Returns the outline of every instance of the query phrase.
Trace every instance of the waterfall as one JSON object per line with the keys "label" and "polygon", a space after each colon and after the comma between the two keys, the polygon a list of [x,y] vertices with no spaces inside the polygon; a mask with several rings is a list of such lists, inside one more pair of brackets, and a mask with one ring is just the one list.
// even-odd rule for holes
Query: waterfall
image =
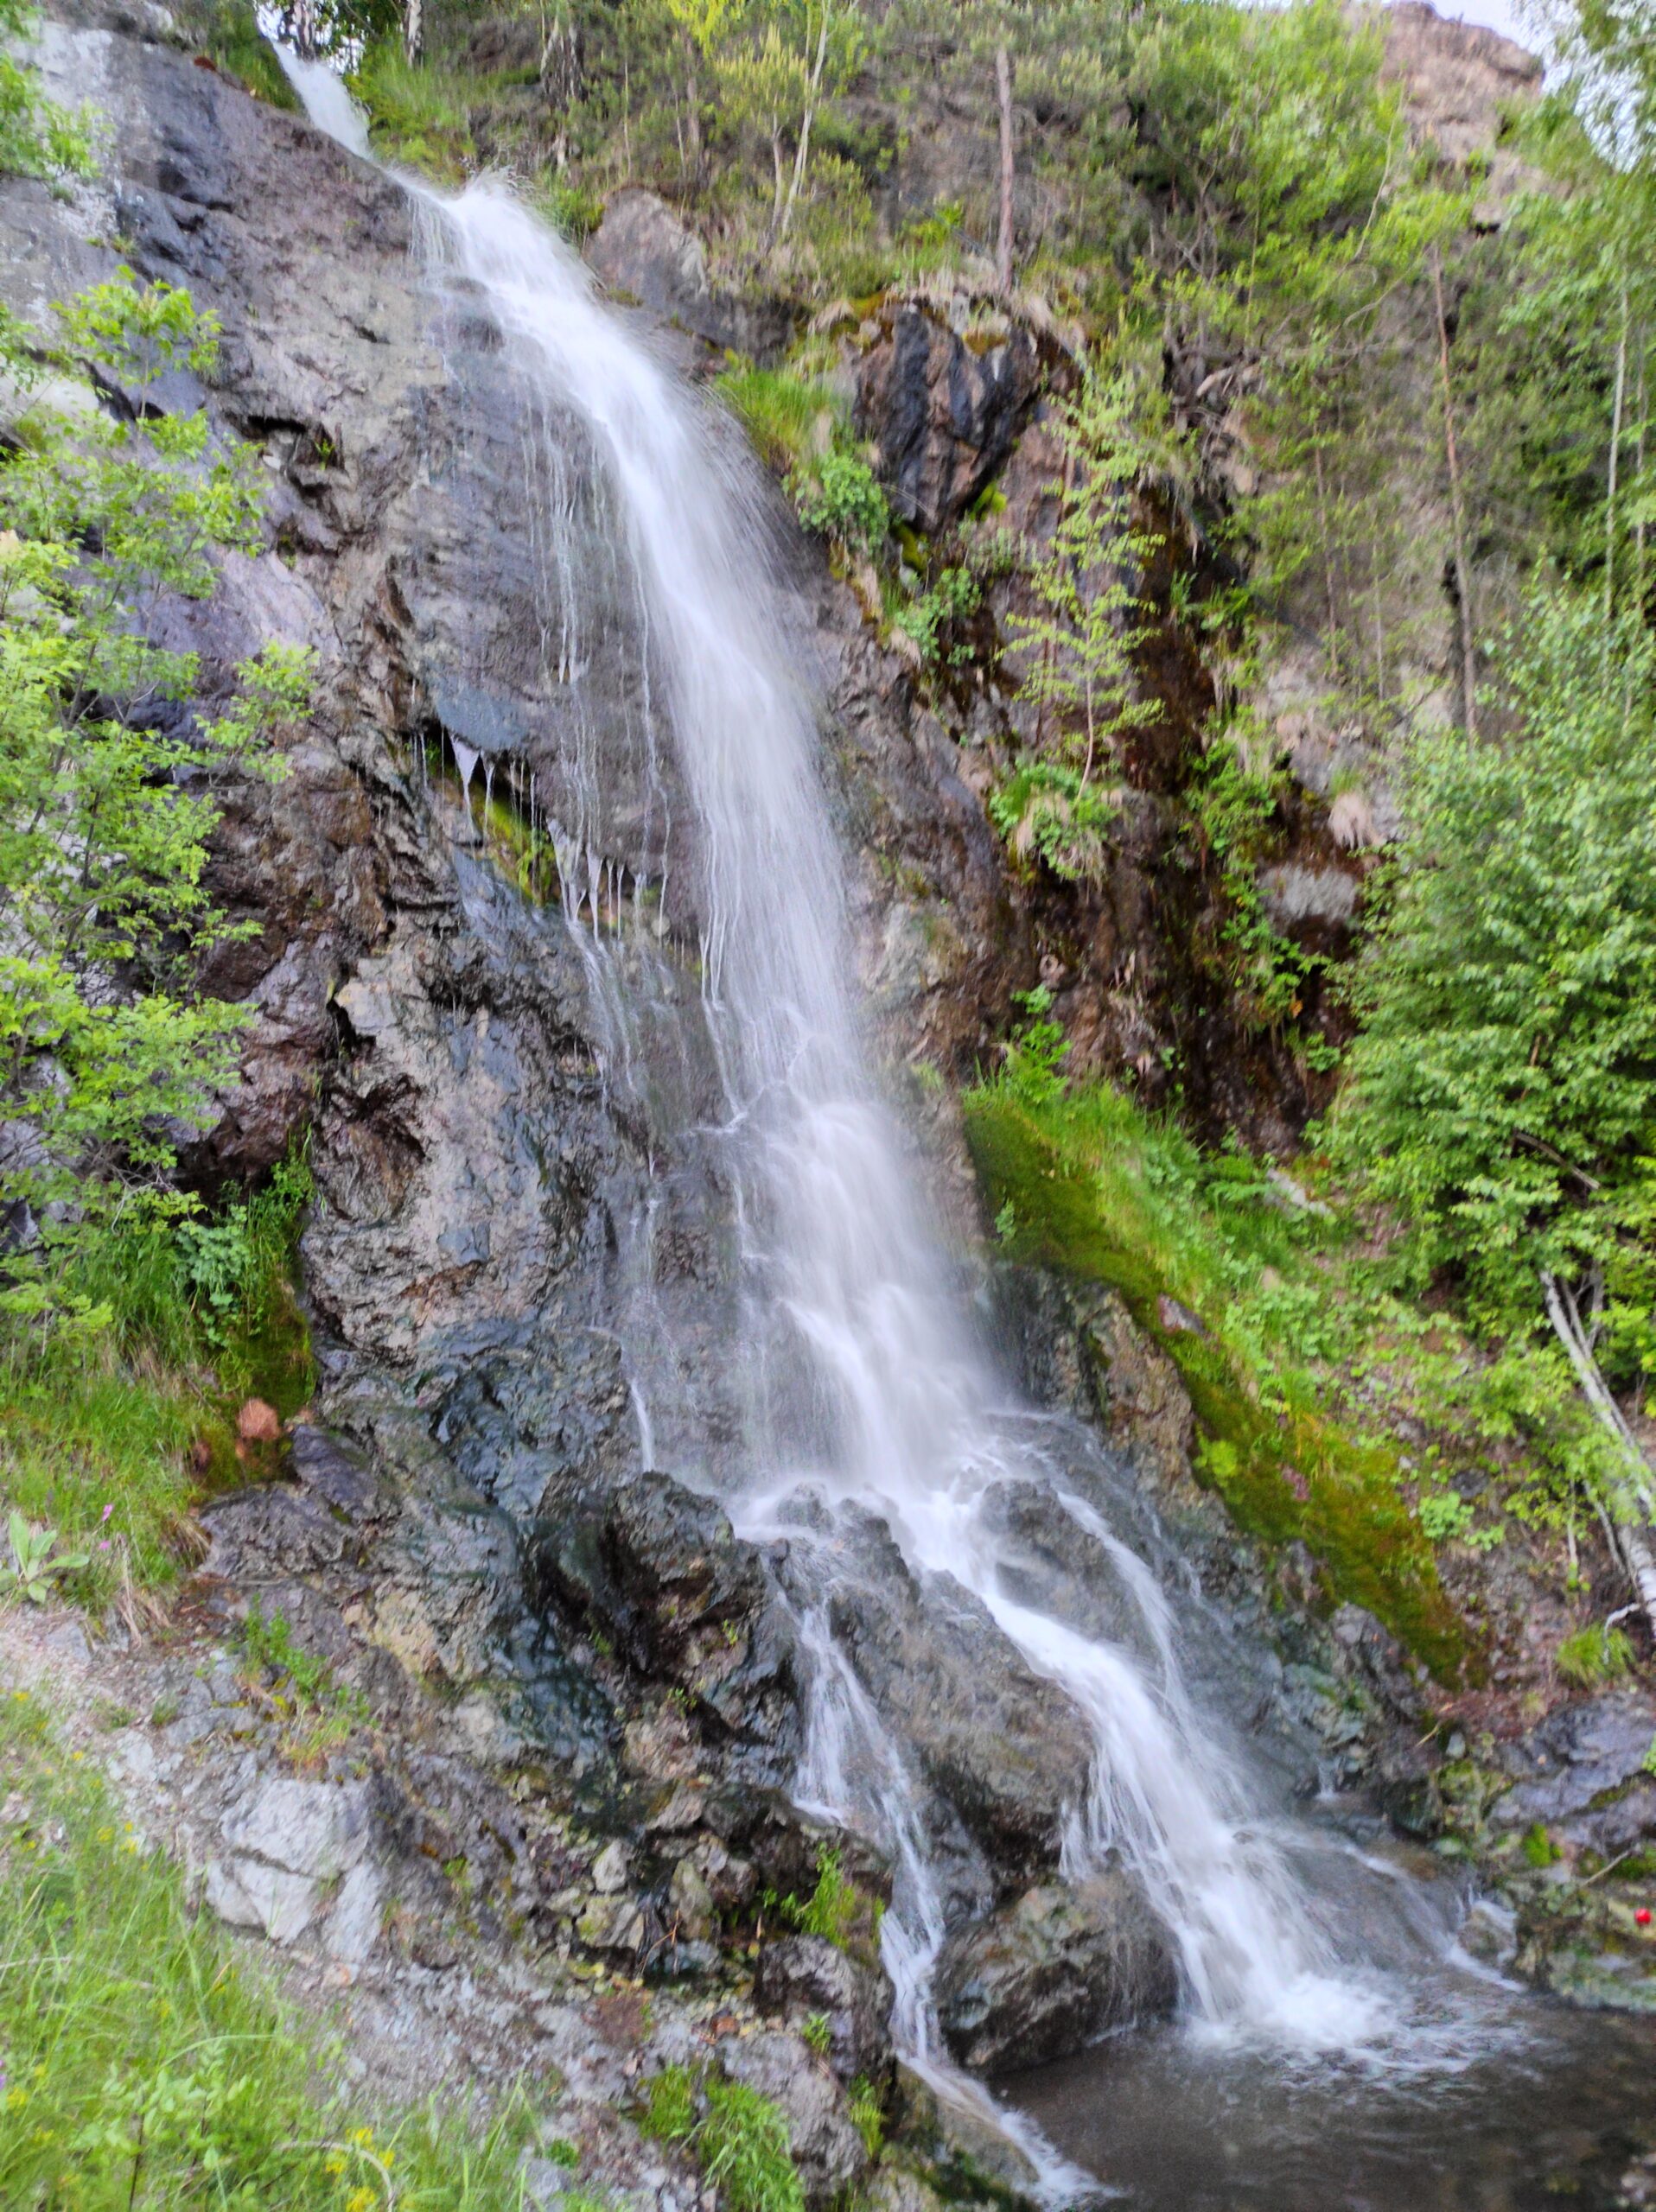
{"label": "waterfall", "polygon": [[[795,1592],[802,1642],[812,1662],[800,1802],[871,1833],[893,1858],[897,1889],[883,1939],[897,1994],[896,2027],[914,2063],[946,2078],[929,1988],[946,1916],[902,1731],[876,1709],[830,1624],[836,1530],[882,1523],[924,1588],[945,1580],[978,1601],[1030,1671],[1060,1687],[1092,1731],[1091,1787],[1066,1820],[1062,1871],[1073,1879],[1118,1860],[1131,1867],[1175,1944],[1188,2015],[1213,2030],[1273,2037],[1302,2049],[1347,2048],[1379,2031],[1383,2001],[1366,1980],[1338,1967],[1277,1843],[1251,1815],[1243,1782],[1198,1718],[1181,1680],[1166,1603],[1153,1575],[1089,1502],[1056,1492],[1077,1537],[1111,1558],[1137,1631],[1123,1643],[1088,1635],[1008,1581],[992,1503],[1016,1486],[1053,1483],[1036,1422],[1016,1410],[974,1333],[923,1217],[901,1134],[873,1081],[862,1036],[844,881],[820,779],[813,699],[791,663],[758,486],[688,393],[602,301],[579,258],[494,180],[449,196],[408,186],[435,214],[438,254],[488,306],[519,373],[583,425],[603,472],[649,623],[658,716],[697,825],[702,1018],[723,1097],[719,1145],[741,1244],[739,1332],[723,1356],[742,1369],[747,1425],[735,1464],[668,1465],[684,1479],[716,1484],[739,1532],[762,1541],[786,1534],[805,1592]],[[315,121],[360,151],[360,124],[331,73],[286,62]],[[694,1452],[693,1423],[649,1404],[634,1374],[641,1429]]]}

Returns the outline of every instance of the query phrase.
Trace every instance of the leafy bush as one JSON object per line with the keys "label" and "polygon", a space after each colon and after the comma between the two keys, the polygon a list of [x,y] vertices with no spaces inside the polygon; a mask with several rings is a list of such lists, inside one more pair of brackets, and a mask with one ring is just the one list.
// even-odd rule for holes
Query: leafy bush
{"label": "leafy bush", "polygon": [[[0,894],[7,949],[0,964],[0,1109],[14,1127],[3,1191],[24,1235],[9,1262],[0,1312],[47,1321],[61,1310],[67,1274],[116,1224],[168,1217],[182,1204],[169,1188],[177,1130],[207,1126],[252,1010],[201,999],[194,988],[195,964],[206,950],[245,931],[215,908],[203,881],[216,776],[278,773],[267,739],[308,704],[308,657],[271,646],[242,670],[240,692],[217,719],[176,715],[191,700],[196,660],[148,645],[136,623],[162,594],[202,598],[213,590],[212,547],[256,544],[258,493],[251,452],[210,442],[206,416],[146,416],[147,394],[169,367],[211,368],[217,332],[182,291],[122,274],[60,309],[65,346],[130,395],[137,417],[61,416],[35,404],[0,462]],[[39,373],[18,330],[0,326],[0,366],[26,391]]]}
{"label": "leafy bush", "polygon": [[[966,567],[952,567],[944,569],[936,585],[897,613],[894,625],[915,642],[924,663],[932,664],[942,658],[942,637],[949,628],[965,620],[978,607],[982,594],[977,579]],[[957,645],[947,655],[950,666],[964,665],[971,658],[970,645]]]}
{"label": "leafy bush", "polygon": [[871,551],[882,543],[890,527],[890,513],[883,492],[869,465],[855,454],[838,450],[825,455],[813,474],[799,478],[794,487],[799,516],[806,527],[838,539],[850,550]]}
{"label": "leafy bush", "polygon": [[1102,881],[1110,859],[1109,836],[1119,816],[1119,795],[1111,786],[1086,780],[1084,771],[1052,759],[1025,755],[1005,780],[990,791],[987,803],[990,817],[1017,858],[1027,862],[1037,858],[1064,880]]}

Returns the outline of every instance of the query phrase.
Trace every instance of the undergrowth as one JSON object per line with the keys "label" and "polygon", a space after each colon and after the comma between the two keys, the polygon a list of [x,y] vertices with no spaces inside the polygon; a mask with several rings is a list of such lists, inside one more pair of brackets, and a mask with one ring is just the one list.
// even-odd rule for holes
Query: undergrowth
{"label": "undergrowth", "polygon": [[1322,1563],[1334,1596],[1368,1607],[1443,1681],[1458,1680],[1469,1658],[1467,1631],[1441,1582],[1430,1540],[1404,1491],[1410,1472],[1361,1417],[1352,1370],[1334,1371],[1395,1315],[1375,1306],[1341,1268],[1341,1224],[1240,1152],[1207,1157],[1172,1124],[1154,1121],[1107,1085],[1067,1086],[1055,1071],[1062,1047],[1035,1022],[999,1077],[967,1095],[967,1127],[974,1155],[1008,1255],[1113,1287],[1141,1329],[1176,1365],[1201,1423],[1200,1469],[1243,1527],[1275,1546],[1301,1540]]}
{"label": "undergrowth", "polygon": [[309,1168],[296,1154],[261,1188],[201,1215],[114,1227],[77,1255],[73,1287],[76,1319],[46,1328],[11,1320],[0,1332],[0,1497],[32,1522],[56,1529],[65,1548],[88,1554],[88,1565],[67,1581],[67,1592],[92,1605],[108,1603],[126,1577],[143,1586],[169,1580],[188,1548],[188,1510],[201,1494],[244,1478],[234,1429],[236,1409],[250,1395],[264,1398],[285,1420],[308,1402],[315,1382],[308,1328],[293,1289],[297,1232],[311,1192]]}
{"label": "undergrowth", "polygon": [[686,2068],[676,2066],[662,2069],[646,2083],[640,2130],[658,2140],[685,2145],[697,2159],[705,2180],[729,2212],[803,2212],[803,2190],[792,2152],[787,2118],[774,2102],[750,2087],[710,2075],[699,2081]]}
{"label": "undergrowth", "polygon": [[124,1821],[105,1788],[55,1744],[42,1708],[21,1694],[0,1702],[0,1756],[23,1810],[0,1852],[0,1955],[6,1991],[0,2013],[0,2202],[22,2212],[183,2212],[281,2207],[288,2212],[514,2212],[525,2201],[518,2164],[532,2119],[520,2100],[475,2130],[464,2113],[362,2113],[324,2088],[337,2075],[338,2055],[297,2023],[240,1962],[215,1921],[192,1913],[178,1872]]}

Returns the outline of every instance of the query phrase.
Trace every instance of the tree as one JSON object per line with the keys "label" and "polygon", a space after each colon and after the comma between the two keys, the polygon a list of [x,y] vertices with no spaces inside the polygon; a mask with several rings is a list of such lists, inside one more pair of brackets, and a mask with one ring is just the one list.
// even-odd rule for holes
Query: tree
{"label": "tree", "polygon": [[[231,1077],[246,1008],[202,1000],[193,980],[201,954],[234,931],[213,901],[203,874],[217,811],[211,785],[226,771],[274,773],[261,741],[306,702],[305,656],[271,647],[241,671],[240,690],[219,716],[194,712],[196,659],[148,642],[165,596],[207,597],[214,587],[213,547],[258,543],[258,489],[251,452],[213,442],[204,413],[169,417],[150,399],[157,378],[172,367],[211,368],[217,332],[182,289],[140,285],[125,271],[58,310],[67,358],[92,369],[124,403],[114,416],[88,409],[66,417],[35,404],[15,423],[0,471],[0,1185],[9,1249],[0,1307],[50,1313],[66,1267],[115,1213],[178,1204],[167,1187],[179,1129],[211,1122],[213,1092]],[[32,390],[41,375],[29,333],[13,322],[0,327],[0,365],[13,385]]]}
{"label": "tree", "polygon": [[1029,550],[1031,611],[1010,618],[1008,637],[1026,656],[1021,695],[1037,707],[1036,738],[990,800],[992,818],[1022,853],[1035,851],[1061,875],[1093,875],[1104,863],[1104,837],[1117,808],[1106,776],[1123,736],[1155,721],[1160,702],[1140,696],[1132,654],[1148,632],[1138,576],[1150,543],[1131,522],[1131,500],[1140,467],[1132,387],[1124,375],[1105,376],[1095,367],[1077,395],[1056,416],[1055,433],[1065,458],[1063,476],[1052,488],[1058,517],[1050,539]]}
{"label": "tree", "polygon": [[1603,614],[1595,594],[1537,592],[1495,654],[1503,683],[1489,702],[1512,721],[1512,734],[1474,742],[1453,731],[1418,741],[1409,766],[1392,891],[1359,987],[1366,1027],[1349,1053],[1350,1086],[1338,1117],[1340,1147],[1411,1226],[1424,1265],[1459,1271],[1475,1318],[1496,1333],[1524,1338],[1549,1328],[1565,1355],[1606,1440],[1601,1488],[1640,1597],[1656,1624],[1656,1567],[1648,1531],[1656,1512],[1656,1485],[1604,1376],[1656,1371],[1650,1236],[1656,1219],[1656,642],[1633,613],[1618,615],[1608,640],[1613,681],[1604,682]]}

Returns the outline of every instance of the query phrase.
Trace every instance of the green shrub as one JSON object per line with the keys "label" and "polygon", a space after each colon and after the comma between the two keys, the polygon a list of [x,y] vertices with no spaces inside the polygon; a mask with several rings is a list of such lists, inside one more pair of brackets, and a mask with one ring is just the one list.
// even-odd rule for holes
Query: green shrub
{"label": "green shrub", "polygon": [[799,515],[806,527],[837,538],[850,550],[872,551],[882,543],[890,527],[890,512],[883,493],[869,464],[850,452],[838,451],[826,454],[814,472],[798,480],[793,488]]}
{"label": "green shrub", "polygon": [[[936,585],[897,613],[894,625],[915,642],[924,663],[930,666],[945,657],[943,639],[946,632],[974,613],[981,601],[981,588],[969,569],[952,566],[943,570]],[[958,645],[946,653],[950,666],[963,666],[971,658],[970,645]]]}

